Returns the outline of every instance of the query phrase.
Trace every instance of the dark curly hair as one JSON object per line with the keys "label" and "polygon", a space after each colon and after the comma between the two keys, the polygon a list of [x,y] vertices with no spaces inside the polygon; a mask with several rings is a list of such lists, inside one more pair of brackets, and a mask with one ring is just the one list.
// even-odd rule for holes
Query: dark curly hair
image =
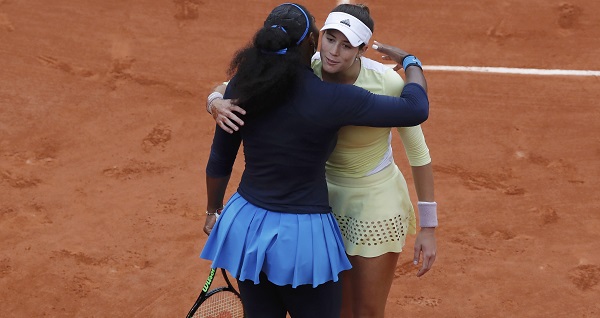
{"label": "dark curly hair", "polygon": [[298,71],[302,64],[302,53],[299,47],[300,43],[307,37],[309,32],[315,28],[313,16],[302,6],[294,3],[286,3],[274,8],[265,21],[263,26],[255,35],[251,43],[236,53],[230,65],[229,75],[235,77],[232,82],[233,94],[239,106],[245,109],[248,115],[255,114],[282,103],[288,97],[290,89],[295,85]]}

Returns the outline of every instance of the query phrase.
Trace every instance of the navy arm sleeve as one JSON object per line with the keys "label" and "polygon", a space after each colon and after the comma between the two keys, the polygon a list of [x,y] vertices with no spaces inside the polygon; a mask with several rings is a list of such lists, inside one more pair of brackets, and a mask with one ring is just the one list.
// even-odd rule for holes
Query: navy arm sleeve
{"label": "navy arm sleeve", "polygon": [[334,118],[338,118],[341,126],[348,125],[382,127],[408,127],[418,125],[427,120],[429,113],[429,103],[427,95],[424,89],[421,85],[414,83],[409,83],[404,88],[400,97],[395,97],[373,94],[357,87],[353,86],[345,86],[337,90],[338,95],[336,100],[341,101],[341,105],[335,103],[340,109],[330,109],[339,112]]}
{"label": "navy arm sleeve", "polygon": [[226,132],[217,125],[215,131],[209,159],[207,164],[206,171],[206,176],[217,178],[226,177],[230,175],[241,143],[241,136],[239,131],[230,134]]}
{"label": "navy arm sleeve", "polygon": [[[223,129],[216,125],[213,141],[209,158],[206,169],[206,176],[218,178],[229,176],[231,174],[236,157],[242,141],[241,135],[240,131],[235,131],[231,134],[227,133]],[[224,96],[225,99],[233,98],[232,89],[235,85],[235,78],[230,81],[230,83],[226,89]]]}

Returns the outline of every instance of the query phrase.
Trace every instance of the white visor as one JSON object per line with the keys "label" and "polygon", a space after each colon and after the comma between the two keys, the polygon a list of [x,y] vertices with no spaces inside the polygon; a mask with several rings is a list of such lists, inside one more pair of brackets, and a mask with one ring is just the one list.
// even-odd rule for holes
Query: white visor
{"label": "white visor", "polygon": [[362,44],[368,44],[372,34],[371,30],[361,21],[355,17],[349,14],[341,12],[330,12],[321,31],[332,29],[338,30],[345,35],[352,46],[356,47]]}

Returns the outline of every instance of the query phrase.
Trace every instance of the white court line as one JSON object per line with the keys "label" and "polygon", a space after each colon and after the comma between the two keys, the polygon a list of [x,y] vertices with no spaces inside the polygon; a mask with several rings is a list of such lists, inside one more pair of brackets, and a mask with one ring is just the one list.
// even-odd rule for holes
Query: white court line
{"label": "white court line", "polygon": [[[600,71],[588,70],[572,70],[550,69],[515,68],[499,67],[487,67],[465,66],[449,66],[427,65],[423,66],[424,70],[435,71],[464,72],[490,73],[503,74],[537,75],[564,76],[600,76]],[[386,64],[392,68],[396,65],[394,64]]]}

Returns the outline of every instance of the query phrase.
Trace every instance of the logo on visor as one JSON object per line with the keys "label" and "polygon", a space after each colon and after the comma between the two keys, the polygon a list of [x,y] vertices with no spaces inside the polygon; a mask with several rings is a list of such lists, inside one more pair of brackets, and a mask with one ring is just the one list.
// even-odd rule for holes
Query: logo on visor
{"label": "logo on visor", "polygon": [[346,19],[339,22],[340,23],[346,25],[349,27],[351,27],[350,22],[350,20],[348,19]]}

